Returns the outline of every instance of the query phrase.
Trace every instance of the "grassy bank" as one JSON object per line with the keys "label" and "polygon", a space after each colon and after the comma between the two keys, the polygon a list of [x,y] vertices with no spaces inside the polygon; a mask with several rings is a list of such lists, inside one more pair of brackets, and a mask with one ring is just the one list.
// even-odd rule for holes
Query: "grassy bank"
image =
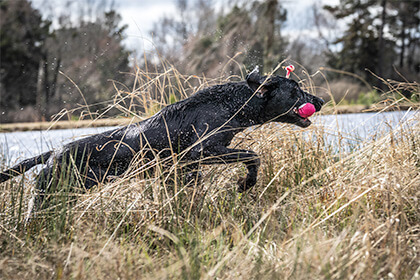
{"label": "grassy bank", "polygon": [[[256,150],[263,157],[258,185],[249,193],[240,196],[235,191],[237,178],[244,175],[244,167],[240,165],[204,167],[202,184],[196,187],[168,184],[165,176],[157,174],[147,178],[134,171],[127,177],[97,188],[86,194],[77,194],[77,200],[63,192],[57,194],[56,204],[42,213],[25,228],[23,222],[33,178],[18,179],[1,185],[0,205],[2,209],[0,220],[1,274],[3,279],[63,279],[67,278],[88,279],[181,279],[213,278],[230,279],[378,279],[382,277],[390,279],[414,279],[419,267],[420,223],[419,203],[420,191],[420,128],[418,120],[416,125],[399,129],[374,141],[365,143],[365,147],[351,154],[336,154],[333,147],[322,141],[309,141],[301,132],[284,127],[280,132],[277,127],[267,126],[237,138],[237,145]],[[314,125],[309,132],[320,139],[328,132]]]}
{"label": "grassy bank", "polygon": [[202,166],[203,178],[199,186],[183,185],[179,179],[179,165],[162,172],[158,161],[154,172],[145,173],[142,164],[134,165],[125,177],[97,187],[86,193],[68,188],[69,182],[64,180],[59,191],[52,194],[51,204],[25,226],[23,222],[34,178],[18,178],[0,185],[0,277],[4,279],[303,279],[417,279],[420,272],[420,213],[419,208],[420,186],[420,121],[418,113],[414,119],[389,133],[376,135],[362,144],[360,149],[355,150],[344,141],[335,147],[325,140],[327,135],[340,134],[339,130],[328,129],[316,123],[304,130],[287,125],[282,126],[267,124],[238,135],[232,146],[255,150],[261,157],[262,164],[257,185],[248,193],[240,195],[236,192],[236,181],[247,172],[242,164]]}

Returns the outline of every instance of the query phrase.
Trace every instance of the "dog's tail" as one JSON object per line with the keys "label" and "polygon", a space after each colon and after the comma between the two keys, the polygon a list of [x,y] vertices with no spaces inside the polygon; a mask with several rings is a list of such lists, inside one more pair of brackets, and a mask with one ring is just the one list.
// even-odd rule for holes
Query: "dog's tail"
{"label": "dog's tail", "polygon": [[22,174],[33,167],[39,164],[45,163],[50,157],[53,151],[49,151],[47,152],[29,159],[27,159],[21,162],[9,169],[2,172],[0,172],[0,183],[4,182],[10,179],[11,178]]}

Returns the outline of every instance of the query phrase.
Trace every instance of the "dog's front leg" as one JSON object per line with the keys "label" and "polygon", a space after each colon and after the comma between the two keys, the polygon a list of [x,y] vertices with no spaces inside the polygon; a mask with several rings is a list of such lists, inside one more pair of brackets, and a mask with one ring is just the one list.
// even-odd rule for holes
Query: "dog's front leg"
{"label": "dog's front leg", "polygon": [[242,192],[246,191],[256,184],[258,171],[260,164],[260,160],[258,156],[255,152],[247,150],[239,149],[231,149],[224,146],[214,146],[210,148],[203,148],[202,153],[202,164],[219,164],[241,162],[245,164],[247,168],[248,172],[246,178],[240,178],[238,182],[238,191]]}

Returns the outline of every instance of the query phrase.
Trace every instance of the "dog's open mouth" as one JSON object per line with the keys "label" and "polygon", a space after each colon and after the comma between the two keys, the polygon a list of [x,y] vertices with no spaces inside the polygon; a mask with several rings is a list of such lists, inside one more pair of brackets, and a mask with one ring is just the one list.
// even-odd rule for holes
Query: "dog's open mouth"
{"label": "dog's open mouth", "polygon": [[315,106],[310,103],[306,103],[294,108],[293,111],[296,122],[297,125],[303,127],[307,127],[311,124],[311,120],[310,122],[309,117],[313,115],[316,111]]}

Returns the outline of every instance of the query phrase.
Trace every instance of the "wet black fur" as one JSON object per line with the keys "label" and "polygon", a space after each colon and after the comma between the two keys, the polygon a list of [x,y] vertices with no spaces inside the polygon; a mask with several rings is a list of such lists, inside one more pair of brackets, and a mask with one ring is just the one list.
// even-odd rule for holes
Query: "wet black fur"
{"label": "wet black fur", "polygon": [[293,109],[307,102],[314,104],[318,112],[322,108],[323,100],[303,91],[295,81],[277,76],[261,77],[256,70],[247,75],[246,81],[229,83],[213,86],[200,91],[188,98],[166,107],[152,117],[138,123],[104,132],[69,143],[58,150],[48,152],[20,163],[10,169],[0,173],[0,182],[4,182],[14,176],[19,175],[38,164],[46,164],[37,179],[37,188],[42,192],[48,188],[54,167],[70,164],[79,168],[86,189],[104,181],[110,175],[120,176],[127,170],[133,159],[140,151],[148,160],[153,160],[157,153],[162,160],[171,157],[173,151],[181,156],[181,161],[190,163],[191,170],[196,170],[199,161],[203,164],[214,164],[243,162],[248,170],[247,176],[239,181],[238,191],[243,192],[256,184],[260,161],[258,155],[252,151],[228,148],[234,136],[248,127],[272,121],[290,123],[303,127],[310,126],[310,121],[297,115]]}

